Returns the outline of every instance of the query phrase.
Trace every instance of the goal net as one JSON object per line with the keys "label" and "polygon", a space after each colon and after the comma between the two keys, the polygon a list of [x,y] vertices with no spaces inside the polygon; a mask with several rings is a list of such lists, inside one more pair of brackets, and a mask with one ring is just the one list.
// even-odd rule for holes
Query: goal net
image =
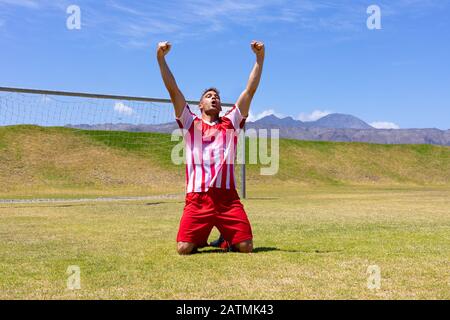
{"label": "goal net", "polygon": [[[76,198],[88,197],[123,196],[127,197],[166,194],[178,194],[184,192],[185,174],[184,164],[174,164],[172,160],[172,151],[183,142],[173,115],[173,107],[169,100],[133,97],[2,88],[0,94],[0,197],[5,198],[27,197],[36,198],[71,197]],[[198,114],[198,101],[189,101],[192,110]],[[241,168],[236,165],[236,177],[240,186],[241,180]],[[225,104],[223,112],[227,111],[231,105]]]}

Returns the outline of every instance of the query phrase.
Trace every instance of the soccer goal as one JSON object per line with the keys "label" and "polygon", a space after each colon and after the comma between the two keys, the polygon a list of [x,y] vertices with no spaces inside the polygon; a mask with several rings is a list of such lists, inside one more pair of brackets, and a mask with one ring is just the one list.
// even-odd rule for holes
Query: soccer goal
{"label": "soccer goal", "polygon": [[[105,145],[113,147],[119,146],[129,150],[140,150],[144,149],[151,154],[153,149],[155,154],[166,152],[160,149],[166,147],[162,139],[150,139],[146,133],[153,133],[171,135],[178,127],[175,121],[173,107],[170,100],[165,99],[71,92],[0,87],[0,128],[29,128],[56,129],[67,130],[72,133],[83,135],[88,134]],[[236,174],[240,187],[241,197],[245,198],[245,164],[236,167]],[[198,101],[187,101],[193,111],[199,114]],[[238,151],[245,154],[245,139],[239,139]],[[234,105],[229,103],[223,103],[223,114]],[[83,158],[83,152],[78,152],[79,156]],[[53,141],[54,146],[58,145],[58,141]],[[71,157],[63,161],[69,161],[75,157]],[[2,176],[1,179],[6,180],[7,176]],[[3,185],[7,185],[7,181],[3,181]],[[171,150],[166,150],[169,155]],[[47,157],[43,153],[41,157]]]}

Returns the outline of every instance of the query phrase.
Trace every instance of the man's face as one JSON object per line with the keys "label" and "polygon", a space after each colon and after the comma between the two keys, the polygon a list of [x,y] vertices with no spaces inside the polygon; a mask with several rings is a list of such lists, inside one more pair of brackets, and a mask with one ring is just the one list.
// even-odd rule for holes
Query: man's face
{"label": "man's face", "polygon": [[199,107],[203,114],[204,113],[210,115],[217,115],[222,111],[220,97],[215,91],[211,90],[211,91],[206,92],[203,96],[200,102]]}

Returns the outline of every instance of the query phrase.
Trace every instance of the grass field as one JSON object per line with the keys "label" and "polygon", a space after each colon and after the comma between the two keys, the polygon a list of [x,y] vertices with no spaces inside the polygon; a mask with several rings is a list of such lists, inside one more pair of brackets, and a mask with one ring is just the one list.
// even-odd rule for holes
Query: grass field
{"label": "grass field", "polygon": [[[254,254],[220,253],[210,249],[192,256],[178,256],[175,250],[175,238],[184,199],[153,201],[129,201],[100,203],[0,204],[0,299],[79,299],[84,298],[107,299],[261,299],[450,299],[450,189],[441,187],[414,187],[370,188],[328,187],[306,188],[297,186],[283,190],[252,190],[244,203],[253,225],[255,240]],[[69,265],[78,265],[81,269],[81,290],[68,290],[66,270]],[[381,289],[371,290],[367,288],[367,269],[369,265],[378,265],[381,269]]]}
{"label": "grass field", "polygon": [[[64,128],[43,128],[32,126],[0,127],[0,199],[58,198],[64,202],[34,203],[10,203],[0,200],[0,299],[132,299],[388,299],[450,299],[450,148],[425,145],[386,145],[280,140],[280,170],[276,176],[260,176],[258,165],[248,165],[248,197],[244,203],[253,226],[255,247],[254,254],[223,253],[208,249],[194,256],[182,257],[175,252],[175,239],[184,202],[184,167],[172,165],[169,152],[175,144],[167,134],[82,131]],[[145,200],[67,202],[74,198],[164,195],[175,195]],[[68,290],[66,270],[72,264],[81,268],[81,290]],[[381,270],[381,289],[367,289],[367,267],[377,265]],[[219,235],[214,230],[211,239]]]}

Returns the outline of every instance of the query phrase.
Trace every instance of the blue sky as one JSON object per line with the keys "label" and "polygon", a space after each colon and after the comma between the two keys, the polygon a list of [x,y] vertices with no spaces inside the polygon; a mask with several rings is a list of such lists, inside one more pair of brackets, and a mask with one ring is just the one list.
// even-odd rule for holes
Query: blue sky
{"label": "blue sky", "polygon": [[[391,1],[327,0],[285,1],[281,0],[163,1],[146,1],[122,0],[98,1],[0,0],[0,86],[7,86],[158,97],[167,98],[155,57],[155,48],[158,41],[170,40],[174,47],[167,59],[186,98],[196,100],[203,89],[210,86],[219,87],[224,101],[234,102],[244,88],[254,60],[249,44],[252,39],[262,39],[267,45],[266,61],[262,82],[252,104],[252,119],[273,113],[310,121],[331,112],[351,114],[382,127],[450,129],[450,0],[395,0]],[[369,30],[366,25],[368,5],[377,4],[381,10],[382,30]],[[68,5],[78,5],[81,10],[81,30],[69,30],[66,26]]]}

